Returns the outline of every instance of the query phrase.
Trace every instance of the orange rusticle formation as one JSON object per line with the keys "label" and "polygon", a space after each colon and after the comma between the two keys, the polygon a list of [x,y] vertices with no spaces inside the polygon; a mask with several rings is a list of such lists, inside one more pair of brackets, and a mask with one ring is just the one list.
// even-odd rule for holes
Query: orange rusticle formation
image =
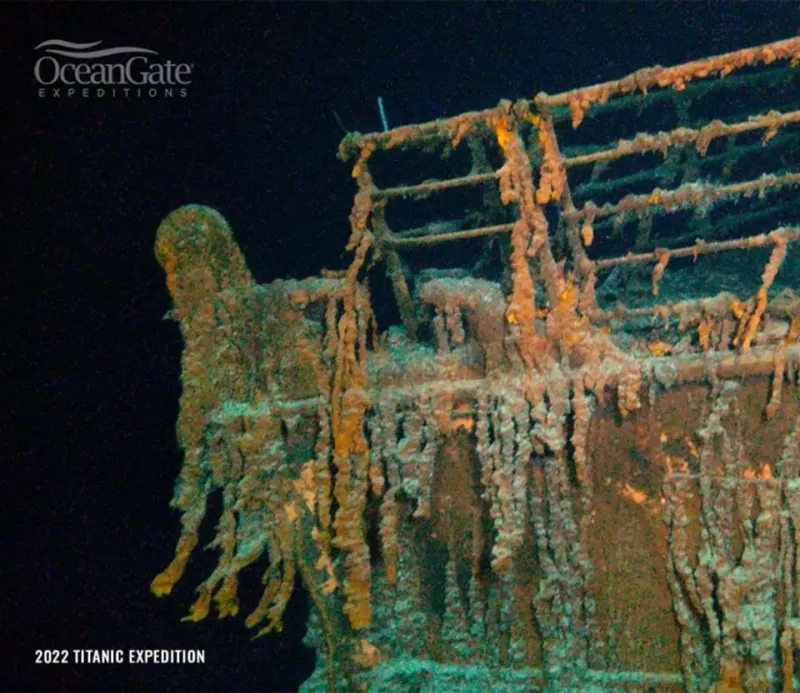
{"label": "orange rusticle formation", "polygon": [[[322,612],[339,582],[344,582],[345,608],[355,629],[369,623],[369,561],[364,536],[363,517],[366,444],[359,431],[366,400],[359,363],[366,353],[366,333],[372,321],[367,293],[343,279],[325,278],[255,285],[225,221],[211,209],[190,205],[171,214],[159,228],[156,253],[167,273],[167,281],[186,344],[183,361],[183,392],[177,433],[186,457],[172,505],[182,512],[183,531],[172,564],[152,582],[157,595],[168,594],[181,575],[196,543],[209,494],[222,491],[223,511],[212,546],[220,549],[220,564],[200,588],[189,618],[194,621],[206,617],[213,597],[221,616],[237,613],[237,573],[267,552],[270,558],[262,601],[246,621],[251,627],[268,618],[264,632],[280,627],[281,617],[299,572]],[[347,555],[343,572],[338,574],[330,553],[331,545]],[[301,443],[317,425],[316,443]],[[337,518],[331,523],[331,499],[338,502]],[[331,490],[332,462],[337,468],[335,489]],[[324,398],[337,393],[335,408]],[[310,320],[307,313],[321,316]]]}
{"label": "orange rusticle formation", "polygon": [[[261,633],[277,628],[297,577],[311,596],[308,642],[318,650],[320,663],[304,692],[433,689],[730,691],[792,689],[798,685],[800,528],[800,294],[795,160],[800,112],[762,101],[774,94],[788,98],[800,50],[798,38],[671,68],[647,68],[616,81],[382,132],[347,135],[339,150],[356,183],[346,268],[301,281],[255,283],[223,217],[204,206],[181,207],[160,225],[156,247],[185,341],[179,438],[185,457],[173,501],[183,524],[174,559],[151,587],[166,595],[182,575],[197,543],[209,496],[219,492],[223,507],[211,545],[220,553],[217,566],[199,588],[189,619],[236,614],[239,573],[257,560],[266,562],[263,598],[246,620]],[[381,188],[379,172],[399,148],[467,163],[444,179],[420,174],[418,183]],[[379,334],[367,285],[382,266],[401,322]],[[617,132],[616,128],[654,110],[661,107],[660,132]],[[603,142],[570,139],[585,118],[597,118],[587,136]],[[441,199],[475,189],[452,204]]]}
{"label": "orange rusticle formation", "polygon": [[741,50],[668,68],[658,66],[642,69],[622,79],[595,85],[554,96],[543,94],[537,95],[537,101],[552,106],[565,104],[569,106],[573,128],[577,128],[582,122],[588,109],[595,103],[606,104],[611,98],[639,91],[646,96],[649,89],[671,87],[678,91],[684,90],[688,82],[717,76],[724,77],[735,70],[759,64],[769,65],[778,60],[789,60],[792,68],[800,62],[800,38],[794,38],[764,46]]}
{"label": "orange rusticle formation", "polygon": [[564,160],[559,151],[556,135],[548,117],[527,113],[523,117],[530,121],[537,129],[538,144],[542,153],[542,163],[539,184],[536,194],[536,202],[540,205],[560,201],[566,185],[566,168]]}
{"label": "orange rusticle formation", "polygon": [[786,255],[787,249],[787,241],[783,235],[774,235],[774,247],[762,276],[762,284],[757,293],[752,311],[744,313],[740,319],[740,326],[734,339],[734,345],[740,345],[744,352],[749,349],[767,305],[767,292],[773,283],[778,270]]}
{"label": "orange rusticle formation", "polygon": [[494,127],[498,143],[503,152],[506,161],[499,173],[499,183],[501,198],[504,205],[516,203],[519,216],[511,231],[511,253],[510,262],[513,280],[512,291],[509,297],[506,318],[518,333],[517,341],[523,361],[528,366],[543,368],[548,347],[535,328],[535,312],[536,290],[529,266],[529,258],[542,253],[541,264],[543,273],[553,272],[553,262],[547,246],[547,222],[535,198],[535,193],[528,160],[519,134],[508,115],[502,115],[495,120]]}

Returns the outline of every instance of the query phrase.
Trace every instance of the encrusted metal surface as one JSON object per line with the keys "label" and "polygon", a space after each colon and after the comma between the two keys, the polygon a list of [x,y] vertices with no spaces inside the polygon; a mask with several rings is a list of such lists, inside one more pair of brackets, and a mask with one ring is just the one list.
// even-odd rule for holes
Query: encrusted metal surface
{"label": "encrusted metal surface", "polygon": [[[800,685],[800,241],[800,130],[800,37],[669,68],[645,68],[620,80],[369,135],[351,134],[341,143],[340,156],[353,161],[357,192],[350,220],[352,261],[346,269],[302,281],[256,285],[224,219],[211,209],[189,206],[172,213],[160,227],[157,246],[186,344],[179,435],[186,456],[173,503],[184,515],[174,562],[152,583],[157,595],[170,592],[194,550],[209,494],[221,492],[224,507],[217,529],[218,567],[200,589],[189,618],[237,614],[239,571],[265,557],[264,596],[246,623],[276,629],[298,573],[313,602],[308,639],[321,656],[305,691],[793,691]],[[377,260],[384,269],[402,324],[379,334],[368,286],[381,287],[381,273],[366,271]]]}

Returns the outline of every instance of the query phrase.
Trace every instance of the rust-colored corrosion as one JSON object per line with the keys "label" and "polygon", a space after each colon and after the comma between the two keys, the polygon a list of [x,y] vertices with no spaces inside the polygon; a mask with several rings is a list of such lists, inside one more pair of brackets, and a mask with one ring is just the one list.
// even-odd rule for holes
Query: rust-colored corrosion
{"label": "rust-colored corrosion", "polygon": [[[251,563],[262,563],[264,592],[245,622],[266,632],[278,628],[297,575],[312,598],[308,641],[321,656],[305,691],[689,691],[800,691],[800,221],[796,87],[800,37],[667,68],[647,68],[615,81],[383,132],[345,137],[339,155],[352,163],[357,189],[350,217],[352,263],[310,279],[257,285],[220,214],[194,205],[171,213],[159,230],[157,249],[185,341],[179,438],[186,456],[174,499],[184,524],[173,563],[152,582],[155,594],[168,594],[191,558],[210,494],[221,493],[223,510],[217,528],[218,567],[201,586],[188,619],[238,613],[238,577]],[[448,176],[381,186],[370,164],[405,152],[453,158]],[[379,331],[365,278],[380,259],[403,324]],[[642,113],[654,103],[662,117],[652,133]],[[634,121],[641,132],[618,132],[618,122]],[[738,99],[713,101],[729,73],[723,90]],[[588,143],[580,126],[595,118]]]}

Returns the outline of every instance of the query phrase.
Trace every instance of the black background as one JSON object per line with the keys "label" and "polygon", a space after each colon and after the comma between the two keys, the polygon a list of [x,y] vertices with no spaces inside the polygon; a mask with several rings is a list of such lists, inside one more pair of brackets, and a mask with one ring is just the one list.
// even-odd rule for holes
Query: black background
{"label": "black background", "polygon": [[[293,598],[283,634],[251,642],[241,618],[181,624],[197,584],[213,566],[213,555],[196,556],[172,597],[159,601],[149,594],[149,581],[170,561],[180,525],[168,503],[181,460],[173,431],[178,408],[181,341],[177,325],[161,319],[170,306],[163,276],[151,252],[157,225],[173,209],[188,202],[212,205],[228,218],[258,281],[307,276],[324,267],[341,267],[354,185],[347,166],[334,157],[341,133],[334,110],[347,128],[364,132],[381,129],[375,98],[383,96],[391,125],[421,121],[494,105],[498,100],[558,91],[620,76],[647,64],[664,65],[793,36],[800,25],[798,3],[573,3],[557,4],[156,4],[0,4],[1,106],[2,372],[6,396],[0,433],[3,481],[1,686],[6,690],[292,691],[311,673],[314,653],[302,646],[306,601],[300,590]],[[50,39],[150,47],[163,59],[194,64],[193,79],[186,98],[39,98],[33,72],[37,43]],[[209,663],[199,666],[34,666],[36,648],[205,648]],[[258,597],[246,592],[245,614]]]}

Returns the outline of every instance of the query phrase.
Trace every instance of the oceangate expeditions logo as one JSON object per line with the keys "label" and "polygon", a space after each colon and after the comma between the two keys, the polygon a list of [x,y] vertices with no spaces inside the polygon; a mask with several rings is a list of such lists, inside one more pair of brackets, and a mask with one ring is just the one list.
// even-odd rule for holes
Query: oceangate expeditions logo
{"label": "oceangate expeditions logo", "polygon": [[126,98],[187,97],[187,87],[191,84],[193,64],[158,61],[153,57],[159,55],[156,51],[134,46],[126,46],[94,49],[103,42],[74,43],[58,39],[51,39],[38,44],[34,49],[46,53],[37,59],[34,68],[34,76],[40,87],[38,91],[39,98]]}

